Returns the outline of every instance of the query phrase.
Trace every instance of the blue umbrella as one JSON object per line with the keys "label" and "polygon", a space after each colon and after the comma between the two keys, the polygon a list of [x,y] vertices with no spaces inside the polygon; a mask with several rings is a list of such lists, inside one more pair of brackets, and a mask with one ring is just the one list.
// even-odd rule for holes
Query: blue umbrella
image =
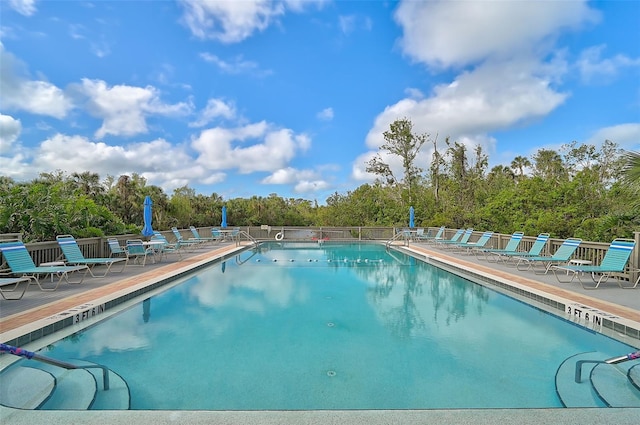
{"label": "blue umbrella", "polygon": [[222,209],[222,218],[221,227],[225,228],[226,226],[227,228],[227,211],[226,206],[223,206]]}
{"label": "blue umbrella", "polygon": [[144,226],[142,231],[142,235],[146,237],[153,236],[154,232],[151,225],[152,221],[152,201],[150,196],[146,196],[144,202],[144,214],[143,212]]}
{"label": "blue umbrella", "polygon": [[415,214],[414,212],[414,208],[415,207],[411,206],[409,211],[410,213],[409,223],[409,227],[411,228],[415,227],[414,218]]}

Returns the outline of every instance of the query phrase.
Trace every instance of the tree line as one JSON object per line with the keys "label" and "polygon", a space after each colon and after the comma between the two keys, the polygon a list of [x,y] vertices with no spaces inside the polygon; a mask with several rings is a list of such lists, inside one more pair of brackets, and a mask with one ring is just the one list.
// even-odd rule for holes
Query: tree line
{"label": "tree line", "polygon": [[[153,200],[153,229],[220,226],[222,206],[227,205],[228,224],[235,226],[256,226],[264,224],[275,226],[408,226],[409,206],[414,206],[416,227],[445,226],[455,228],[472,227],[476,229],[510,233],[519,230],[531,235],[546,232],[557,238],[580,237],[586,240],[607,242],[616,237],[629,237],[640,228],[640,153],[622,151],[614,142],[606,140],[599,149],[592,145],[570,142],[559,150],[541,149],[529,158],[517,155],[509,165],[498,165],[488,170],[488,157],[480,146],[470,149],[464,144],[447,138],[439,147],[437,137],[414,133],[411,120],[397,119],[384,134],[385,141],[376,156],[367,163],[367,169],[377,179],[345,193],[334,193],[326,199],[326,205],[300,198],[284,198],[274,194],[262,197],[224,199],[216,193],[206,196],[186,186],[175,189],[170,196],[138,174],[102,177],[90,172],[68,174],[62,171],[43,173],[30,182],[18,182],[8,176],[0,176],[0,233],[20,233],[26,242],[52,240],[59,234],[72,234],[77,237],[84,237],[139,233],[143,224],[143,201],[148,194]],[[430,159],[426,161],[421,153],[425,145],[434,148]],[[394,171],[391,161],[402,164],[399,171]]]}

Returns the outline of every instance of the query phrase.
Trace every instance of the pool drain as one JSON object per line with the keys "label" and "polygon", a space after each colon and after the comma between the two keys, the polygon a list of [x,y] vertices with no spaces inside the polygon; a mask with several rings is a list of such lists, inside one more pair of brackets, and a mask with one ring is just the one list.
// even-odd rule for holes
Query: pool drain
{"label": "pool drain", "polygon": [[336,325],[332,322],[328,322],[327,325],[329,327],[333,327]]}
{"label": "pool drain", "polygon": [[327,371],[327,376],[331,377],[335,377],[336,376],[336,372],[332,370],[328,370],[330,371]]}

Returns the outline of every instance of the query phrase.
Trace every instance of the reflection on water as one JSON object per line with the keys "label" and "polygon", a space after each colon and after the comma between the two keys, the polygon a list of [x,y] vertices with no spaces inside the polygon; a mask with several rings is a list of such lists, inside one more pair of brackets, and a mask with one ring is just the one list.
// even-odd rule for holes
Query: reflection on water
{"label": "reflection on water", "polygon": [[144,323],[148,323],[151,315],[151,300],[152,299],[148,298],[143,301],[142,306],[143,304],[143,319]]}

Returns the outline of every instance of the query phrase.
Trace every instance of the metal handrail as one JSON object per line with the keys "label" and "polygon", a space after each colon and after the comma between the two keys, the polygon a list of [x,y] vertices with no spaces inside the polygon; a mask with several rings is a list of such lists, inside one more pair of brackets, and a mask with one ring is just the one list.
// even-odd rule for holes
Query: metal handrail
{"label": "metal handrail", "polygon": [[238,239],[237,237],[238,243],[240,239],[240,236],[244,236],[255,245],[257,246],[259,244],[258,241],[247,232],[243,230],[241,230],[238,235]]}
{"label": "metal handrail", "polygon": [[40,354],[17,347],[1,343],[0,346],[0,352],[5,352],[16,356],[34,360],[66,369],[79,369],[100,368],[103,372],[103,387],[105,391],[109,389],[109,369],[102,365],[76,365],[66,362],[40,355]]}
{"label": "metal handrail", "polygon": [[574,379],[576,383],[581,383],[581,378],[582,366],[584,363],[605,364],[616,364],[632,360],[640,359],[640,351],[636,351],[628,354],[603,360],[580,360],[576,362],[575,375]]}
{"label": "metal handrail", "polygon": [[392,242],[393,242],[401,238],[405,238],[405,236],[403,232],[401,231],[397,233],[391,239],[386,241],[385,245],[388,249]]}

